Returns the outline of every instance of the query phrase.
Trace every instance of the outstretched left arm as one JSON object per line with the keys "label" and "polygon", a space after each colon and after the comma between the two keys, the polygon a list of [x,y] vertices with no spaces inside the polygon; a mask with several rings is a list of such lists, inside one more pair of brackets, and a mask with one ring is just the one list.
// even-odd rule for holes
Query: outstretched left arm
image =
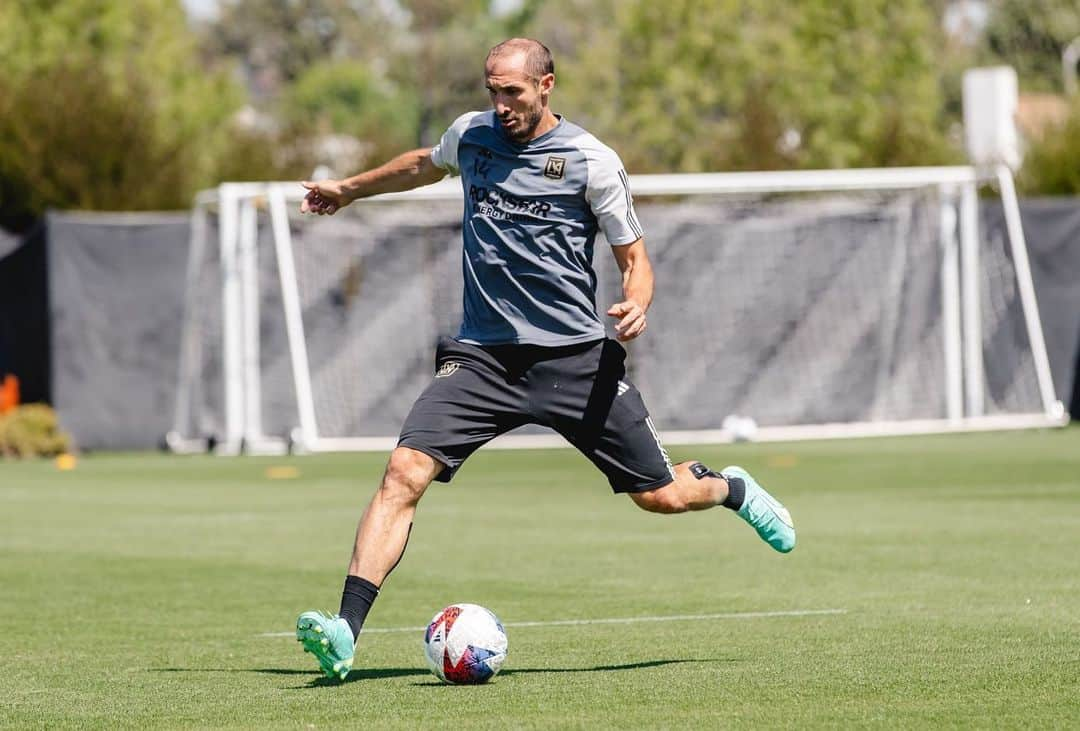
{"label": "outstretched left arm", "polygon": [[606,314],[618,319],[615,329],[618,340],[624,342],[634,339],[643,333],[647,326],[646,312],[652,300],[654,285],[653,271],[645,247],[644,239],[640,238],[629,244],[611,247],[622,276],[624,300],[611,306]]}

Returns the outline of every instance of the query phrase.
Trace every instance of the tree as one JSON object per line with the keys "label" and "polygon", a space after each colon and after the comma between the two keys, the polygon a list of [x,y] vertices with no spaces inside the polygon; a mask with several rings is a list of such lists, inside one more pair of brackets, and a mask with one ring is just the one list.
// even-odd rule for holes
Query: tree
{"label": "tree", "polygon": [[409,12],[409,21],[403,36],[403,43],[393,68],[396,79],[415,90],[418,96],[420,114],[417,144],[429,145],[438,141],[439,136],[461,114],[470,110],[487,108],[488,103],[483,83],[483,62],[487,52],[496,43],[505,39],[506,26],[490,13],[490,3],[486,0],[402,0],[401,5]]}
{"label": "tree", "polygon": [[223,75],[203,73],[198,64],[197,48],[178,0],[129,0],[125,2],[12,0],[0,6],[0,53],[6,62],[0,86],[0,224],[23,225],[49,207],[109,208],[119,210],[186,207],[197,188],[215,183],[221,165],[235,165],[237,150],[247,154],[260,143],[234,128],[231,117],[243,101],[243,92]]}
{"label": "tree", "polygon": [[347,60],[363,64],[372,64],[389,57],[405,17],[400,10],[395,14],[390,3],[373,0],[223,0],[217,19],[207,24],[202,31],[204,49],[209,57],[238,63],[244,71],[258,101],[275,98],[284,87],[300,78],[315,64]]}
{"label": "tree", "polygon": [[1044,130],[1039,137],[1031,141],[1025,153],[1023,165],[1018,176],[1018,186],[1022,192],[1032,195],[1080,195],[1080,99],[1074,99],[1071,108],[1071,113],[1063,122]]}
{"label": "tree", "polygon": [[482,55],[501,37],[505,23],[491,14],[489,0],[401,0],[393,3],[371,0],[227,0],[218,19],[206,27],[204,44],[208,56],[233,61],[243,70],[262,110],[285,122],[297,138],[331,134],[355,135],[377,156],[394,148],[432,143],[461,112],[486,104],[482,81]]}
{"label": "tree", "polygon": [[[990,4],[990,13],[979,57],[983,64],[1008,64],[1017,70],[1021,88],[1026,91],[1060,93],[1063,84],[1062,54],[1066,46],[1080,35],[1080,7],[1075,0],[996,0]],[[1069,116],[1060,123],[1041,130],[1029,143],[1018,178],[1018,185],[1025,193],[1035,195],[1063,195],[1080,193],[1080,99],[1073,99]]]}
{"label": "tree", "polygon": [[278,105],[282,120],[294,134],[321,135],[344,134],[365,142],[367,147],[357,159],[333,161],[338,169],[359,167],[373,161],[379,162],[417,144],[420,112],[415,95],[402,90],[390,80],[377,78],[363,65],[348,61],[325,61],[311,66],[292,84],[286,88]]}
{"label": "tree", "polygon": [[[662,4],[638,0],[593,4],[575,0],[555,0],[537,12],[533,29],[539,36],[552,38],[557,54],[558,103],[618,148],[630,169],[668,171],[870,166],[933,163],[949,159],[937,66],[940,35],[937,18],[922,0],[809,0],[795,4],[779,0],[670,0]],[[585,16],[589,32],[566,28],[561,18]],[[600,7],[601,16],[588,17],[583,6]]]}
{"label": "tree", "polygon": [[984,37],[982,63],[1003,63],[1016,68],[1022,88],[1034,91],[1060,91],[1062,87],[1062,52],[1069,43],[1080,36],[1080,5],[1074,0],[994,0],[990,4],[990,14]]}

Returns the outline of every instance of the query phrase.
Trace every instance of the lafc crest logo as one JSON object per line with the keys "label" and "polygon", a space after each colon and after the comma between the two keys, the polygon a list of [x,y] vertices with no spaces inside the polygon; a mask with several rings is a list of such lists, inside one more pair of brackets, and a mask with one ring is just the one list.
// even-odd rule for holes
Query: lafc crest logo
{"label": "lafc crest logo", "polygon": [[566,159],[562,157],[551,156],[547,158],[544,170],[544,176],[553,179],[562,179],[564,175],[566,163]]}
{"label": "lafc crest logo", "polygon": [[449,376],[456,372],[459,369],[460,363],[450,361],[442,364],[435,373],[435,378],[444,378]]}

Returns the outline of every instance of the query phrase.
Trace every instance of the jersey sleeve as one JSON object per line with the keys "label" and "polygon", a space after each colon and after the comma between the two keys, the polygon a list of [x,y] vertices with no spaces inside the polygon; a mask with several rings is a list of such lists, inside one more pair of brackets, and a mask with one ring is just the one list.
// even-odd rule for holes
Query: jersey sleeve
{"label": "jersey sleeve", "polygon": [[599,144],[585,150],[588,163],[588,177],[586,197],[603,233],[609,244],[617,246],[631,243],[643,237],[643,230],[635,213],[627,175],[617,154],[609,148]]}
{"label": "jersey sleeve", "polygon": [[459,175],[458,152],[458,147],[462,137],[472,121],[481,112],[469,112],[457,118],[442,136],[438,144],[433,147],[431,153],[432,163],[453,175]]}

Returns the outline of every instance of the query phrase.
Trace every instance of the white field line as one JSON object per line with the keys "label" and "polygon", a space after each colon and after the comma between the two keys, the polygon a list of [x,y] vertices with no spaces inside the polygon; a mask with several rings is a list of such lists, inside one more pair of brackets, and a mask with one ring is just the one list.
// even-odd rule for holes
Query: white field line
{"label": "white field line", "polygon": [[[690,621],[720,619],[745,619],[834,615],[847,614],[847,609],[812,609],[804,610],[768,611],[704,614],[649,616],[613,618],[579,619],[539,621],[512,622],[502,623],[507,627],[536,627],[614,624],[627,624],[651,622]],[[364,628],[360,634],[423,632],[427,627]],[[294,637],[296,632],[276,632],[257,635],[263,637]]]}

